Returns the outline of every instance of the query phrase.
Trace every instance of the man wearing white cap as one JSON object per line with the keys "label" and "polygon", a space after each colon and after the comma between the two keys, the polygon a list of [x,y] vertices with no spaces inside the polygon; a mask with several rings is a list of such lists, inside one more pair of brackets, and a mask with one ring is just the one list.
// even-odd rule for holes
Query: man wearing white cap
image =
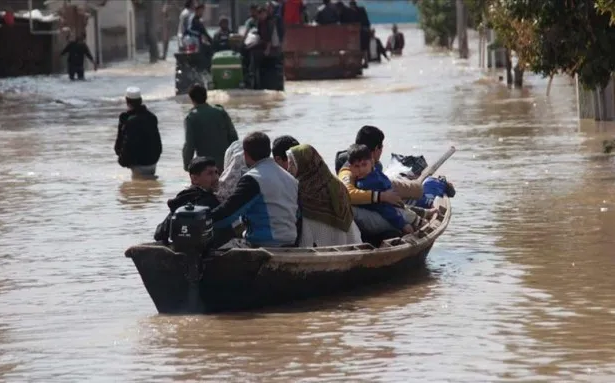
{"label": "man wearing white cap", "polygon": [[147,178],[151,178],[155,177],[156,165],[162,152],[162,145],[158,127],[158,122],[157,118],[153,113],[149,111],[143,103],[140,89],[136,87],[127,88],[125,97],[127,106],[127,111],[120,114],[119,118],[118,131],[115,146],[115,151],[118,156],[118,163],[123,167],[130,168],[134,177]]}

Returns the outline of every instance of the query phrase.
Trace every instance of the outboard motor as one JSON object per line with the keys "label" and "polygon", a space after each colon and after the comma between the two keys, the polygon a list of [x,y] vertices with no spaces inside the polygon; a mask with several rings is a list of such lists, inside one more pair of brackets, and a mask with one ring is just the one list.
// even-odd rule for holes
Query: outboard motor
{"label": "outboard motor", "polygon": [[201,254],[207,249],[213,238],[213,221],[211,217],[211,211],[209,207],[194,205],[190,203],[177,209],[173,215],[171,220],[170,231],[170,239],[173,245],[175,251],[188,254]]}

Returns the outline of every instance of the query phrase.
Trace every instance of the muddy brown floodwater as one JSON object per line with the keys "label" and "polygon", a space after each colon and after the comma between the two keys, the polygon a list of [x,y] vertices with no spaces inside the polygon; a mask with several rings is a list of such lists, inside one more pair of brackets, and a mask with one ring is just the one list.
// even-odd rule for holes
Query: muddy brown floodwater
{"label": "muddy brown floodwater", "polygon": [[[213,99],[226,105],[241,135],[258,128],[274,136],[288,133],[314,145],[332,165],[334,153],[350,144],[358,127],[373,123],[386,131],[385,158],[392,152],[423,155],[432,162],[452,144],[459,150],[440,171],[457,185],[452,223],[431,252],[426,270],[408,283],[301,305],[241,315],[191,316],[158,316],[131,261],[122,254],[132,244],[150,240],[154,227],[166,214],[165,201],[188,183],[181,165],[182,119],[189,107],[184,99],[173,98],[172,63],[117,65],[90,75],[90,82],[70,84],[64,76],[2,80],[0,112],[0,381],[74,382],[136,381],[143,382],[190,381],[373,381],[427,382],[566,381],[615,382],[615,256],[615,166],[613,157],[600,154],[602,139],[615,133],[607,127],[578,123],[574,89],[568,78],[556,78],[551,96],[546,98],[546,80],[529,76],[524,90],[510,90],[489,79],[473,65],[423,48],[421,32],[408,26],[405,30],[409,46],[403,57],[369,68],[364,78],[350,81],[288,83],[286,93],[227,94],[214,92]],[[164,146],[158,181],[131,181],[128,172],[117,165],[113,150],[117,115],[122,109],[122,93],[128,85],[141,86],[148,106],[158,114]]]}

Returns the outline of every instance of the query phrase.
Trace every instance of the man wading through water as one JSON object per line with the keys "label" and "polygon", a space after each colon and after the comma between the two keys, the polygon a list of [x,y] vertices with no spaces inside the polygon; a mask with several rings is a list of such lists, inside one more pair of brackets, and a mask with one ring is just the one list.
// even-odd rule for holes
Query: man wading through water
{"label": "man wading through water", "polygon": [[183,158],[184,168],[187,172],[190,163],[196,150],[197,156],[203,156],[212,157],[215,161],[218,168],[221,174],[223,168],[225,152],[231,143],[238,140],[238,136],[231,118],[221,105],[211,105],[207,103],[207,89],[201,85],[197,84],[191,87],[188,93],[194,107],[190,111],[185,119],[185,142],[183,150]]}
{"label": "man wading through water", "polygon": [[84,60],[86,56],[92,63],[96,72],[97,69],[97,65],[88,47],[85,42],[85,33],[84,35],[79,36],[74,40],[68,43],[61,53],[61,56],[68,54],[67,65],[69,77],[71,81],[75,80],[76,75],[78,80],[85,80],[84,75]]}
{"label": "man wading through water", "polygon": [[120,114],[119,118],[118,131],[115,144],[115,151],[118,156],[118,162],[122,167],[131,168],[133,177],[140,178],[155,178],[156,165],[162,153],[162,145],[158,127],[158,121],[156,116],[143,105],[140,89],[135,87],[129,87],[126,92],[126,97],[127,111]]}

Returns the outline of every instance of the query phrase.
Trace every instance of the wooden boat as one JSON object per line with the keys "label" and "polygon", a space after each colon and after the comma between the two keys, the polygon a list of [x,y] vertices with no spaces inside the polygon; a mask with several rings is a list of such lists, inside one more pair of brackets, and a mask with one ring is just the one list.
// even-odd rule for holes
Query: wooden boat
{"label": "wooden boat", "polygon": [[386,281],[423,265],[435,241],[445,230],[451,218],[451,209],[449,197],[436,199],[437,214],[423,227],[414,234],[385,240],[376,247],[368,243],[353,245],[315,248],[277,248],[233,249],[204,256],[178,253],[171,248],[160,244],[143,244],[129,248],[125,255],[133,260],[147,290],[159,313],[175,314],[184,313],[208,313],[251,309],[325,295],[359,286]]}

